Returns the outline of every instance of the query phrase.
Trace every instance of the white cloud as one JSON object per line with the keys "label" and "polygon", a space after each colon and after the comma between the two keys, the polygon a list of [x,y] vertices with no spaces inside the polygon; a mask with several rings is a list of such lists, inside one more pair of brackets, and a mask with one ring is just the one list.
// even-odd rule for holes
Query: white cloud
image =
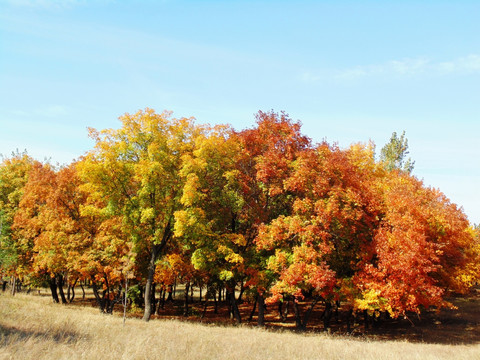
{"label": "white cloud", "polygon": [[37,117],[39,116],[47,118],[56,118],[68,115],[69,113],[69,109],[67,106],[55,104],[56,105],[49,105],[30,110],[21,110],[19,109],[10,111],[10,113],[16,117]]}
{"label": "white cloud", "polygon": [[66,106],[58,105],[52,105],[50,106],[44,107],[35,111],[37,114],[47,117],[57,117],[64,116],[68,114],[68,109]]}
{"label": "white cloud", "polygon": [[428,59],[422,57],[420,58],[398,60],[394,60],[381,64],[362,66],[358,66],[351,68],[340,70],[335,77],[341,80],[351,80],[373,76],[385,75],[404,76],[411,76],[428,71],[432,64]]}
{"label": "white cloud", "polygon": [[[13,6],[20,7],[30,8],[35,9],[43,8],[44,9],[57,9],[68,8],[76,6],[88,4],[89,0],[6,0],[7,3]],[[111,2],[114,0],[96,0],[97,2],[101,1],[105,3],[107,2]]]}
{"label": "white cloud", "polygon": [[48,8],[61,7],[73,5],[77,4],[80,1],[72,0],[6,0],[11,5],[20,7],[41,8]]}
{"label": "white cloud", "polygon": [[454,73],[480,73],[480,55],[473,54],[468,56],[455,59],[447,62],[443,62],[436,64],[436,70],[442,73],[447,73],[445,74]]}
{"label": "white cloud", "polygon": [[322,76],[311,71],[305,71],[300,76],[301,81],[308,83],[316,82],[330,78],[339,81],[353,81],[373,77],[395,77],[397,78],[419,76],[420,75],[437,76],[480,73],[480,55],[472,54],[464,57],[460,57],[447,61],[437,62],[424,57],[412,58],[408,58],[400,60],[393,60],[380,64],[364,65],[341,69],[336,70],[327,77],[324,75]]}

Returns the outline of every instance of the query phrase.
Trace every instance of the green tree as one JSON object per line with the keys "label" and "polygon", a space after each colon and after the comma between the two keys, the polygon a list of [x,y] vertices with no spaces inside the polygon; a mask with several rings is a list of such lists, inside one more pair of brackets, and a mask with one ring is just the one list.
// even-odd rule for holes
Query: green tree
{"label": "green tree", "polygon": [[408,141],[405,135],[405,130],[399,138],[396,132],[393,132],[389,142],[381,149],[380,160],[385,166],[387,170],[391,171],[396,169],[411,173],[414,167],[414,161],[411,160],[411,158],[406,158],[409,152],[408,149]]}

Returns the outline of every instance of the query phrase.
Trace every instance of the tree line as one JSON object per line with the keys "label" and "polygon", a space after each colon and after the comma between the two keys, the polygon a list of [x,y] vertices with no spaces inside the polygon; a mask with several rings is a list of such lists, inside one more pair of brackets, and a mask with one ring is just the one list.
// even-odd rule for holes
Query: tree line
{"label": "tree line", "polygon": [[19,152],[3,160],[0,166],[0,274],[32,284],[49,286],[55,302],[67,302],[63,289],[65,280],[72,286],[89,281],[102,312],[111,312],[128,284],[142,293],[145,322],[155,311],[157,289],[165,295],[176,281],[185,285],[186,294],[193,285],[205,289],[207,300],[223,289],[233,317],[239,322],[238,299],[245,293],[256,300],[259,326],[264,324],[265,304],[293,304],[297,328],[305,329],[314,305],[323,303],[327,321],[334,306],[340,304],[350,312],[387,313],[393,318],[430,308],[452,307],[445,297],[451,293],[466,293],[479,280],[480,231],[469,223],[465,214],[440,191],[426,186],[412,174],[413,162],[405,157],[409,148],[404,133],[399,137],[395,132],[376,160],[374,144],[354,144],[344,150],[328,142],[315,143],[302,133],[300,123],[293,121],[285,113],[257,112],[255,127],[238,131],[226,125],[197,125],[192,118],[174,118],[170,112],[157,113],[148,108],[133,114],[125,114],[118,129],[88,130],[95,147],[79,159],[65,166],[56,167]]}

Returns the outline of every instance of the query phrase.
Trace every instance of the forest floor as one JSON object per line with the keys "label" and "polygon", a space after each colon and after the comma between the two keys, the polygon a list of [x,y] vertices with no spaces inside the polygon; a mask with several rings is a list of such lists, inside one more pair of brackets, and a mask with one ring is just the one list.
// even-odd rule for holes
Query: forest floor
{"label": "forest floor", "polygon": [[[421,315],[409,314],[407,318],[389,319],[380,318],[380,321],[373,322],[371,318],[366,329],[363,314],[357,316],[354,320],[351,333],[347,335],[347,310],[340,307],[337,316],[332,316],[328,333],[336,335],[346,335],[373,340],[398,340],[436,344],[480,344],[480,287],[475,289],[469,295],[452,297],[448,299],[457,309],[443,309],[439,311],[434,310],[424,311]],[[172,302],[166,302],[164,308],[159,311],[158,315],[152,315],[152,320],[159,319],[172,319],[198,323],[224,325],[235,324],[229,316],[228,309],[224,301],[218,303],[218,313],[214,312],[214,302],[210,300],[204,318],[202,318],[205,303],[197,300],[189,304],[189,316],[183,316],[184,300],[177,295],[176,299]],[[292,304],[290,304],[286,321],[282,322],[276,305],[268,306],[265,316],[265,329],[279,331],[295,331],[295,321]],[[317,304],[307,325],[307,333],[319,333],[324,332],[323,318],[324,306]],[[255,312],[253,318],[249,321],[254,303],[245,301],[239,305],[242,320],[242,324],[253,327],[257,325],[258,308]],[[97,307],[94,298],[87,295],[86,300],[76,299],[73,305]],[[143,314],[142,309],[127,312],[127,317],[141,318]],[[123,315],[123,307],[117,306],[114,313],[118,315]],[[309,304],[300,304],[305,311]]]}

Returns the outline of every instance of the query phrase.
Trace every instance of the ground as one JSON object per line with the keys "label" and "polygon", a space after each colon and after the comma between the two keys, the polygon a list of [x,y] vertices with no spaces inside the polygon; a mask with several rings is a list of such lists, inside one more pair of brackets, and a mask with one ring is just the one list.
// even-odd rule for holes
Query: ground
{"label": "ground", "polygon": [[[363,316],[357,316],[350,335],[354,337],[383,340],[406,340],[410,342],[418,342],[434,344],[461,344],[465,345],[480,343],[480,286],[465,296],[455,296],[448,299],[458,309],[448,309],[424,311],[420,316],[411,313],[408,318],[390,319],[384,319],[378,323],[365,329]],[[183,308],[183,302],[180,298],[173,302],[167,303],[159,315],[152,315],[152,321],[158,318],[169,319],[177,319],[192,322],[227,324],[232,324],[233,320],[228,317],[228,309],[222,301],[218,308],[218,314],[214,313],[213,301],[209,303],[206,315],[202,320],[201,315],[203,311],[204,302],[196,301],[190,305],[190,315],[186,317],[182,316]],[[279,330],[295,330],[295,323],[292,306],[289,310],[287,322],[282,324],[278,315],[277,307],[272,305],[268,309],[265,318],[266,329]],[[307,327],[308,332],[324,332],[323,323],[321,316],[324,308],[317,304]],[[346,335],[346,312],[341,307],[337,319],[332,317],[330,330],[331,334]],[[253,304],[246,301],[239,305],[243,323],[247,325],[256,326],[257,312],[252,321],[248,321]],[[95,300],[87,295],[86,300],[76,299],[73,303],[80,306],[96,306]],[[128,312],[128,317],[140,317],[144,314],[140,310]],[[118,315],[123,315],[123,308],[117,307],[114,312]]]}

